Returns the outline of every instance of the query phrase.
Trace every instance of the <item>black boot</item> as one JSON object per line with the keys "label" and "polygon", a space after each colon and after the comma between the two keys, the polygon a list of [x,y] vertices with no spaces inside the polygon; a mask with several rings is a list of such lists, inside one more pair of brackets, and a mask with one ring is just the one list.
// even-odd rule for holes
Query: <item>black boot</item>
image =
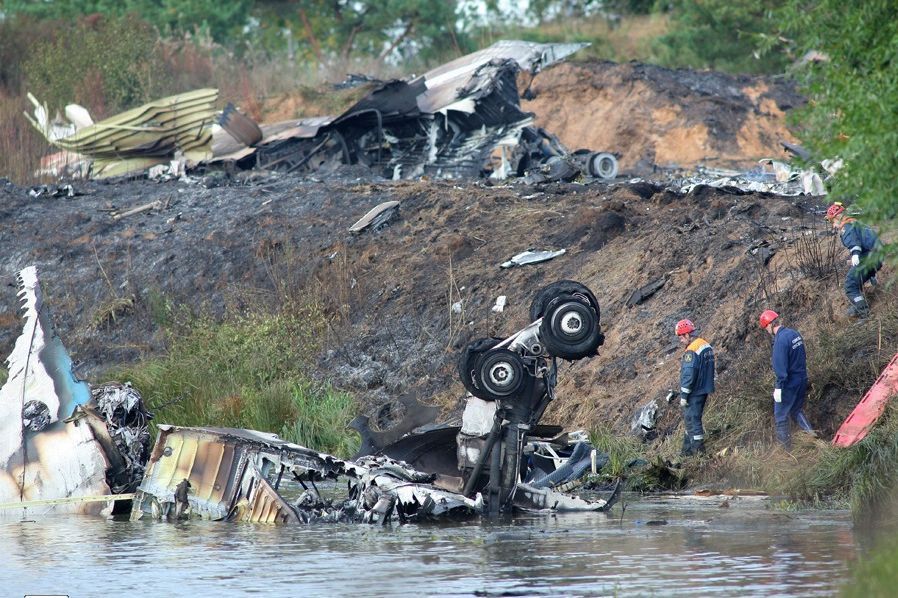
{"label": "black boot", "polygon": [[870,311],[869,306],[865,299],[862,298],[860,301],[855,301],[848,309],[848,315],[853,317],[864,318],[870,315]]}

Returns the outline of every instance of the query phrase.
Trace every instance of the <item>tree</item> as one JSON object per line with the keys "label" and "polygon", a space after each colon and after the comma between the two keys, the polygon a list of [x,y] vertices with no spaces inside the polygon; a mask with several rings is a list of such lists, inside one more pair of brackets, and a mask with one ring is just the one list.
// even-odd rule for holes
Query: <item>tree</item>
{"label": "tree", "polygon": [[253,0],[229,0],[225,2],[218,0],[5,0],[4,11],[9,15],[27,14],[42,19],[73,19],[77,17],[92,14],[121,17],[127,14],[136,14],[167,34],[204,31],[220,42],[241,29],[247,20]]}
{"label": "tree", "polygon": [[769,33],[776,29],[775,10],[781,3],[777,0],[673,0],[671,4],[672,30],[659,41],[659,53],[662,62],[669,65],[716,69],[730,72],[781,73],[787,63],[784,54],[769,51],[762,59],[757,50],[762,39],[769,39]]}
{"label": "tree", "polygon": [[[856,205],[864,209],[864,218],[879,225],[881,233],[896,235],[898,210],[898,57],[898,4],[891,0],[867,0],[853,4],[837,0],[789,0],[779,15],[783,24],[782,34],[793,38],[799,56],[812,49],[825,55],[826,60],[809,63],[796,73],[811,101],[798,115],[801,126],[799,136],[820,157],[843,158],[844,166],[833,180],[830,191],[835,198],[856,199]],[[893,236],[886,253],[898,263],[898,250]]]}
{"label": "tree", "polygon": [[425,59],[452,51],[460,51],[459,34],[456,30],[457,1],[435,2],[431,0],[386,0],[362,2],[351,0],[301,0],[284,5],[295,10],[301,25],[302,35],[320,63],[333,58],[345,60],[354,55],[364,55],[384,59],[395,53],[405,58],[415,56]]}

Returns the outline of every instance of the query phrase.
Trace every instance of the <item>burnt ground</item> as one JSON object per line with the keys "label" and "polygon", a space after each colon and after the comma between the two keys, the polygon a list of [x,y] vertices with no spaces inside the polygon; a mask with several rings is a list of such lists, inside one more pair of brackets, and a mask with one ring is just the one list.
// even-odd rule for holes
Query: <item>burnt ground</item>
{"label": "burnt ground", "polygon": [[[602,324],[607,340],[598,357],[562,367],[558,399],[546,414],[546,422],[589,427],[606,422],[627,429],[634,410],[677,384],[679,350],[671,330],[678,319],[690,317],[716,349],[720,388],[771,374],[736,367],[770,347],[754,323],[765,306],[785,311],[812,345],[818,321],[844,320],[839,276],[818,284],[803,277],[795,239],[806,232],[827,245],[819,214],[825,200],[734,193],[702,186],[682,197],[646,182],[491,186],[482,182],[387,182],[351,167],[329,181],[260,173],[226,179],[209,177],[198,183],[135,181],[74,183],[82,195],[72,198],[30,198],[24,190],[0,181],[0,354],[8,354],[19,331],[14,277],[17,270],[36,263],[60,334],[86,378],[100,382],[108,366],[142,359],[165,350],[159,312],[166,303],[218,315],[235,308],[278,303],[284,288],[324,303],[333,324],[327,346],[314,365],[319,375],[354,393],[369,414],[409,393],[442,408],[444,419],[457,415],[464,391],[455,374],[455,354],[469,339],[510,334],[525,325],[531,299],[546,284],[565,277],[590,285],[602,303]],[[628,64],[563,64],[538,75],[531,86],[536,98],[522,105],[569,146],[620,152],[623,172],[650,170],[650,165],[711,163],[749,166],[759,157],[781,154],[779,138],[790,138],[783,116],[802,100],[786,82]],[[398,216],[383,229],[353,236],[346,229],[370,208],[388,199],[402,202]],[[811,408],[811,418],[826,433],[833,431],[858,398],[836,396],[826,405]],[[566,254],[547,263],[502,270],[498,264],[527,248],[568,250]],[[115,220],[112,213],[158,200],[161,208]],[[665,283],[642,303],[632,305],[634,289]],[[508,308],[499,315],[490,310],[498,295],[508,296]],[[662,416],[666,431],[680,420],[673,409]]]}
{"label": "burnt ground", "polygon": [[[677,383],[679,352],[672,331],[676,320],[691,317],[717,349],[719,376],[724,380],[733,363],[769,346],[754,322],[769,293],[780,291],[771,302],[799,322],[838,317],[845,305],[835,280],[822,290],[806,281],[796,268],[795,239],[819,222],[820,202],[762,194],[735,194],[704,186],[683,197],[644,182],[620,185],[557,183],[536,187],[519,184],[491,188],[481,183],[353,181],[326,182],[276,175],[247,185],[235,182],[208,189],[196,183],[138,181],[76,186],[84,195],[72,198],[29,198],[26,191],[9,185],[0,188],[0,352],[8,354],[20,329],[16,308],[14,274],[20,268],[36,263],[60,334],[85,376],[97,381],[109,365],[137,360],[164,349],[164,341],[154,313],[162,299],[219,315],[227,308],[277,301],[277,288],[299,289],[327,303],[334,331],[316,365],[319,375],[354,393],[369,412],[408,392],[443,408],[445,418],[457,413],[464,391],[455,374],[455,352],[473,337],[511,334],[526,324],[530,301],[541,287],[560,278],[580,280],[592,288],[602,304],[602,323],[607,339],[598,357],[563,366],[557,401],[547,413],[547,421],[584,427],[606,422],[624,430],[636,408]],[[346,229],[371,207],[388,199],[401,201],[399,215],[383,229],[352,236]],[[518,252],[531,248],[568,250],[553,261],[504,270],[498,265]],[[633,290],[663,277],[664,285],[640,305],[626,306]],[[163,208],[113,221],[109,208],[127,209],[156,200]],[[107,319],[110,305],[124,297],[135,305]],[[508,295],[508,307],[500,315],[490,311],[498,295]],[[830,417],[843,417],[848,404]],[[460,315],[450,308],[460,300]]]}

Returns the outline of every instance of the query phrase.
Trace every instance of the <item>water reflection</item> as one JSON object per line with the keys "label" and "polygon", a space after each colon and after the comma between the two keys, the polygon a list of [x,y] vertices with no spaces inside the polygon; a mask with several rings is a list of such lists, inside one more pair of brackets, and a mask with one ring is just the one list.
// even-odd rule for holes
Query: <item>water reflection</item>
{"label": "water reflection", "polygon": [[586,595],[621,594],[830,595],[837,589],[858,549],[848,513],[785,513],[766,511],[761,504],[722,509],[713,504],[689,504],[646,501],[629,505],[622,518],[618,509],[610,516],[594,513],[558,516],[526,516],[504,521],[382,527],[338,525],[283,527],[197,522],[166,524],[69,517],[38,520],[34,523],[0,520],[0,584],[4,594],[61,593],[73,596],[106,594],[205,595],[274,595],[278,596],[371,594],[376,595]]}

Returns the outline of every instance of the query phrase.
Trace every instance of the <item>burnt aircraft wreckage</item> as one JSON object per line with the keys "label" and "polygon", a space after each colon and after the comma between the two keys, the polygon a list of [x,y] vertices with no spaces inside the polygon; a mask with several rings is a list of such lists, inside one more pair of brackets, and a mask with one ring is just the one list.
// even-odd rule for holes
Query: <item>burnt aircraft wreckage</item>
{"label": "burnt aircraft wreckage", "polygon": [[538,294],[531,307],[531,324],[508,338],[475,340],[459,357],[459,374],[470,395],[461,428],[444,426],[391,438],[388,446],[377,446],[391,435],[369,432],[363,422],[353,422],[363,435],[363,453],[348,461],[285,441],[272,434],[243,429],[191,428],[161,425],[155,447],[149,452],[148,414],[138,393],[128,385],[109,384],[93,389],[75,377],[70,359],[54,330],[42,300],[36,269],[30,266],[18,274],[26,324],[8,360],[9,378],[0,391],[0,505],[4,507],[98,514],[125,512],[130,501],[132,520],[147,517],[168,520],[196,517],[217,520],[286,523],[349,521],[380,524],[511,511],[515,508],[535,510],[608,510],[618,498],[619,484],[606,500],[588,501],[561,492],[574,487],[587,468],[597,468],[597,454],[580,434],[562,434],[560,428],[538,424],[554,393],[558,359],[576,360],[593,356],[602,342],[598,303],[587,287],[571,281],[556,282]]}
{"label": "burnt aircraft wreckage", "polygon": [[387,179],[412,179],[424,176],[449,179],[530,175],[538,180],[582,176],[613,180],[618,171],[617,158],[611,153],[586,150],[568,151],[553,134],[533,125],[534,115],[521,109],[517,75],[531,77],[589,44],[545,44],[508,40],[454,60],[409,80],[378,81],[367,77],[353,77],[341,86],[358,88],[357,101],[338,115],[258,124],[230,104],[220,113],[211,108],[219,93],[214,89],[197,90],[153,102],[94,124],[85,108],[72,103],[64,110],[70,122],[49,119],[47,108],[29,95],[36,108],[29,120],[60,152],[45,158],[42,173],[100,178],[147,173],[152,177],[177,177],[197,169],[264,169],[311,174],[332,172],[345,165],[360,165]]}
{"label": "burnt aircraft wreckage", "polygon": [[[326,172],[342,164],[363,164],[387,179],[410,179],[425,176],[450,179],[475,178],[487,173],[495,177],[520,176],[543,169],[556,171],[560,160],[572,163],[576,173],[603,179],[615,178],[618,169],[616,157],[611,153],[582,150],[571,153],[551,134],[533,125],[533,114],[521,110],[517,81],[520,71],[534,77],[540,70],[567,57],[589,44],[543,44],[519,41],[500,41],[485,49],[466,55],[407,81],[373,82],[377,87],[340,115],[258,126],[229,105],[218,120],[229,135],[216,135],[212,144],[214,158],[209,163],[232,162],[242,167],[276,167],[288,170]],[[498,150],[497,165],[491,159]]]}
{"label": "burnt aircraft wreckage", "polygon": [[46,510],[92,514],[111,513],[120,499],[127,498],[143,477],[143,468],[149,454],[150,438],[147,426],[150,418],[138,393],[128,385],[111,384],[93,389],[75,376],[72,362],[54,330],[48,310],[43,303],[36,267],[27,267],[18,274],[19,295],[24,313],[24,326],[7,361],[9,377],[0,390],[0,503],[4,507],[26,506],[41,512]]}

